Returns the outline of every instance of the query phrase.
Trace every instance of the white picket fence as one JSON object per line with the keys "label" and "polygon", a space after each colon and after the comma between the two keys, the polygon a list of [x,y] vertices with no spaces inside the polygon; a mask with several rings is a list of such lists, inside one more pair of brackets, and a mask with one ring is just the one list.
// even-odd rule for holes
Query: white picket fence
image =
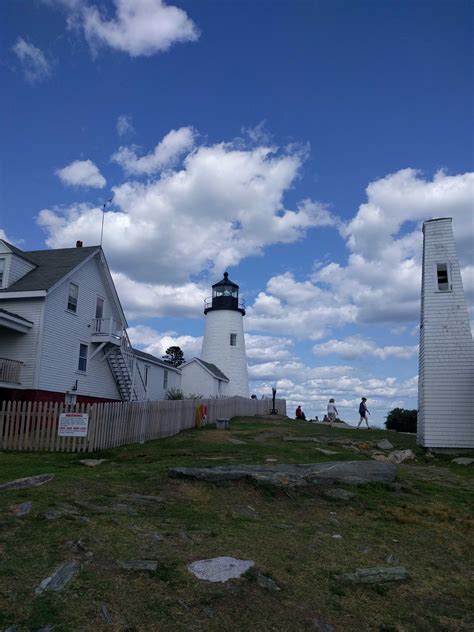
{"label": "white picket fence", "polygon": [[[177,434],[182,430],[195,427],[196,407],[203,404],[207,407],[207,423],[213,423],[216,419],[269,414],[271,407],[271,400],[248,399],[236,396],[227,398],[194,400],[170,400],[67,405],[63,403],[3,401],[0,408],[0,450],[82,452],[88,452],[152,440]],[[89,415],[87,437],[58,437],[59,415],[64,412],[73,413],[85,413]],[[276,400],[276,407],[280,415],[286,415],[286,400]]]}

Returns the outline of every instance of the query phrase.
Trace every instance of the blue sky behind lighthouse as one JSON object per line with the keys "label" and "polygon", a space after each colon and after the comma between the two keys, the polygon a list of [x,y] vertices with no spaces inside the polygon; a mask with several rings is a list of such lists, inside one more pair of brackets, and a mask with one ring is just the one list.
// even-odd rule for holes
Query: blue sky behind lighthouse
{"label": "blue sky behind lighthouse", "polygon": [[421,267],[421,222],[432,217],[452,216],[469,304],[474,303],[472,88],[473,5],[468,1],[245,1],[164,3],[159,0],[4,0],[0,6],[2,54],[0,234],[24,250],[73,246],[78,238],[87,246],[99,243],[102,208],[107,199],[103,245],[131,327],[133,344],[159,356],[172,344],[180,345],[188,358],[199,353],[204,325],[203,300],[226,268],[249,306],[245,318],[251,391],[266,396],[274,383],[292,407],[301,403],[308,415],[323,414],[328,397],[335,397],[342,417],[355,422],[359,397],[368,396],[373,421],[380,424],[392,406],[416,407],[418,325]]}

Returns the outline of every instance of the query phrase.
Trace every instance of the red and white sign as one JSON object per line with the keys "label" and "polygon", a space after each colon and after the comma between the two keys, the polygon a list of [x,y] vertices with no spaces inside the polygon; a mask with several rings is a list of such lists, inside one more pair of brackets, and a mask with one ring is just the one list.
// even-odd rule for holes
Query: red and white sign
{"label": "red and white sign", "polygon": [[58,432],[58,436],[71,437],[87,437],[89,415],[80,413],[61,413],[59,417]]}

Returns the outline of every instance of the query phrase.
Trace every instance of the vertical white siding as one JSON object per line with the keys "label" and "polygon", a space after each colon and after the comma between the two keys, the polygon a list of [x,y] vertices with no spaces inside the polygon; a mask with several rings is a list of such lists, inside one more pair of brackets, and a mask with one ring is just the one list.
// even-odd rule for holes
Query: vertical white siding
{"label": "vertical white siding", "polygon": [[214,377],[197,362],[191,362],[182,367],[181,388],[186,396],[192,394],[198,394],[205,398],[208,397],[215,397],[219,395],[218,388],[219,380]]}
{"label": "vertical white siding", "polygon": [[[418,442],[427,447],[474,448],[474,347],[451,222],[450,218],[424,222],[422,296],[420,332],[418,411]],[[442,292],[438,290],[436,266],[439,262],[448,264],[451,287],[450,291]]]}
{"label": "vertical white siding", "polygon": [[0,328],[0,357],[20,361],[24,363],[21,373],[21,387],[27,389],[31,389],[35,388],[34,380],[36,359],[37,355],[39,335],[44,305],[44,298],[37,298],[35,299],[9,299],[0,301],[0,307],[6,310],[16,314],[33,322],[33,326],[27,333],[23,333],[10,331],[4,328]]}
{"label": "vertical white siding", "polygon": [[[225,387],[226,395],[238,395],[249,398],[249,387],[242,313],[232,310],[212,310],[205,315],[205,328],[201,356],[202,360],[216,365],[226,376],[231,381]],[[237,346],[230,346],[230,333],[237,334]]]}
{"label": "vertical white siding", "polygon": [[[89,358],[98,345],[90,342],[91,331],[90,322],[95,318],[96,300],[98,295],[105,298],[103,318],[112,317],[119,319],[110,291],[99,268],[102,264],[93,258],[69,278],[65,279],[58,287],[48,294],[46,301],[46,310],[40,369],[39,389],[63,392],[69,391],[77,380],[78,387],[76,394],[114,399],[121,399],[108,364],[101,351],[93,359]],[[67,298],[70,281],[79,285],[77,312],[74,314],[67,311]],[[89,344],[89,357],[86,375],[78,371],[79,343]]]}

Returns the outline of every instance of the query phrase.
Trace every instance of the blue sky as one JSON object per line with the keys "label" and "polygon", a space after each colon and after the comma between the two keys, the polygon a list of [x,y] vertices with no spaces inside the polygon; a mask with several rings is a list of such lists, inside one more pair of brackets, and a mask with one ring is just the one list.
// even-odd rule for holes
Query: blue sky
{"label": "blue sky", "polygon": [[160,356],[171,342],[181,345],[188,357],[199,353],[203,327],[202,300],[226,267],[250,307],[245,320],[252,391],[262,396],[274,382],[291,407],[300,402],[309,415],[321,414],[330,395],[335,397],[343,417],[354,422],[360,397],[366,395],[376,424],[396,405],[415,407],[422,220],[437,216],[453,216],[466,292],[472,304],[474,292],[472,251],[473,225],[472,59],[473,9],[470,2],[285,2],[184,2],[165,4],[159,0],[5,0],[1,4],[2,58],[1,141],[0,231],[23,249],[72,246],[78,238],[88,245],[99,242],[101,205],[112,196],[106,213],[104,247],[132,328],[130,334],[137,345]]}

